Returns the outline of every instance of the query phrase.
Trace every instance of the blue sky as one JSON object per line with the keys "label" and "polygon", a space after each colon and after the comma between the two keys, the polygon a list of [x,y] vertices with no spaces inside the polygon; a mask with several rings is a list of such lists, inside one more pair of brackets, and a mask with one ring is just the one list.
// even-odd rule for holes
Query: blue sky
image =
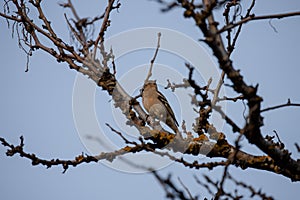
{"label": "blue sky", "polygon": [[[19,144],[19,136],[23,135],[25,139],[25,150],[47,159],[56,158],[71,159],[83,152],[89,152],[96,144],[86,143],[78,131],[78,126],[74,119],[74,84],[77,79],[76,72],[69,69],[65,63],[58,64],[54,59],[42,52],[35,52],[31,59],[29,72],[25,73],[26,56],[18,47],[16,37],[11,38],[11,32],[7,27],[5,20],[1,19],[0,24],[1,30],[0,45],[1,51],[0,58],[2,62],[0,85],[1,96],[0,103],[0,136],[15,144]],[[67,198],[80,199],[118,199],[122,198],[139,199],[164,199],[164,192],[152,175],[145,173],[124,172],[114,165],[104,163],[92,164],[84,164],[68,170],[66,174],[62,174],[62,169],[58,167],[47,169],[41,166],[32,167],[30,161],[17,156],[11,157],[5,157],[5,148],[0,147],[0,156],[1,194],[4,199],[33,199],[37,197],[45,199],[63,199]],[[268,21],[251,22],[244,27],[232,57],[235,67],[240,69],[247,82],[253,84],[259,83],[259,94],[264,97],[263,107],[285,103],[289,97],[292,102],[300,102],[299,79],[300,68],[299,63],[300,42],[299,38],[300,26],[300,16],[291,18],[271,21],[277,32],[273,30]],[[112,23],[107,34],[107,38],[136,28],[153,27],[167,28],[181,33],[196,41],[202,37],[192,21],[182,18],[182,10],[177,9],[172,12],[164,14],[159,12],[160,5],[151,1],[121,1],[122,7],[111,16]],[[241,170],[231,166],[230,170],[233,176],[245,180],[256,188],[273,195],[277,199],[294,199],[300,195],[299,183],[292,183],[285,177],[271,173],[252,169]],[[293,144],[300,141],[298,130],[300,115],[300,108],[287,108],[265,113],[263,133],[272,135],[274,129],[279,133],[280,138],[293,153],[295,159],[298,155]],[[206,173],[216,180],[220,178],[223,170],[219,168],[214,171],[200,170],[189,170],[176,163],[167,163],[160,173],[166,175],[171,172],[176,180],[179,176],[185,184],[190,187],[193,194],[199,194],[202,199],[207,195],[204,191],[193,179],[194,174],[201,178],[201,174]],[[107,118],[106,113],[112,113],[110,98],[98,88],[95,92],[95,111],[101,128],[105,135],[117,147],[122,145],[122,141],[110,132],[103,124],[107,122],[122,130],[113,118]],[[145,69],[153,55],[153,49],[146,48],[142,51],[133,51],[120,57],[117,61],[119,79],[126,77],[126,72],[135,69]],[[300,9],[300,2],[277,0],[271,3],[266,1],[256,3],[255,11],[257,15],[295,11]],[[64,9],[60,8],[56,1],[43,1],[46,12],[61,37],[69,41],[69,35],[63,17]],[[188,74],[184,67],[184,59],[166,52],[162,51],[157,58],[157,63],[175,70],[182,75]],[[93,16],[103,12],[103,2],[94,1],[74,1],[82,17]],[[226,110],[239,124],[243,124],[243,105],[229,103]],[[164,91],[173,104],[176,115],[191,107],[189,106],[177,107],[178,104],[173,94],[168,91]],[[251,153],[261,155],[260,151],[256,148],[243,142],[243,149]],[[229,127],[223,126],[223,132],[229,132],[228,137],[232,142],[236,136],[230,132]],[[153,40],[153,48],[156,44],[156,34],[151,38],[141,35],[143,39],[149,41]],[[207,55],[212,54],[204,44],[198,43],[207,51]],[[168,39],[166,35],[162,35],[162,44]],[[140,84],[135,79],[136,85],[132,90],[138,89]],[[109,110],[101,110],[105,104]],[[156,74],[157,78],[161,73],[157,70]],[[96,33],[99,27],[95,27]],[[232,94],[229,89],[227,93]],[[212,63],[216,62],[213,58]]]}

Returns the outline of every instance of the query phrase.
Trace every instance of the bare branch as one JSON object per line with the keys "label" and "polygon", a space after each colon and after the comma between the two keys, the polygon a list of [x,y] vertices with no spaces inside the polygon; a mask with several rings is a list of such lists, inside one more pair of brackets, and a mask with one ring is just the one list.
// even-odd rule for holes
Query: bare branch
{"label": "bare branch", "polygon": [[99,43],[102,43],[104,40],[104,35],[107,29],[110,25],[110,19],[109,21],[110,13],[113,9],[119,8],[121,4],[119,2],[118,4],[115,8],[114,5],[113,7],[115,0],[108,0],[108,4],[105,10],[105,14],[104,15],[102,24],[100,30],[98,34],[98,36],[94,43],[94,47],[93,54],[94,55],[93,59],[95,60],[96,53]]}
{"label": "bare branch", "polygon": [[222,86],[224,82],[225,73],[223,70],[222,73],[216,88],[213,92],[214,94],[211,105],[214,107],[215,106],[218,99],[219,99],[218,97],[221,87]]}
{"label": "bare branch", "polygon": [[166,198],[171,199],[175,199],[177,198],[181,200],[190,200],[190,198],[179,188],[175,185],[171,179],[171,175],[170,175],[166,178],[161,177],[156,171],[152,171],[152,173],[154,176],[158,181],[164,189],[166,194]]}
{"label": "bare branch", "polygon": [[299,16],[300,16],[300,11],[296,12],[292,12],[279,14],[265,15],[259,16],[255,16],[254,14],[247,16],[249,17],[244,18],[238,22],[232,24],[226,25],[219,30],[218,33],[221,33],[227,31],[227,30],[235,28],[235,27],[248,22],[257,20],[274,19],[280,19],[288,17]]}
{"label": "bare branch", "polygon": [[[193,67],[189,64],[185,64],[189,71],[188,78],[183,80],[183,84],[176,84],[169,81],[166,87],[171,89],[191,87],[194,91],[192,98],[198,115],[193,126],[195,133],[188,131],[184,121],[182,128],[187,137],[177,136],[165,130],[150,117],[150,119],[137,100],[140,95],[136,97],[131,97],[120,84],[116,77],[116,68],[112,48],[108,52],[104,47],[104,37],[110,24],[110,17],[112,10],[120,8],[120,1],[108,0],[104,14],[93,18],[80,18],[71,0],[61,6],[71,9],[74,19],[65,17],[68,26],[71,32],[79,43],[80,48],[77,49],[62,40],[57,32],[55,32],[50,21],[45,14],[41,6],[41,1],[14,1],[8,1],[16,8],[11,16],[8,12],[0,13],[0,17],[14,22],[12,30],[16,32],[20,46],[26,53],[28,59],[34,51],[39,49],[47,53],[58,61],[67,63],[71,69],[88,76],[112,97],[116,108],[120,108],[127,120],[126,124],[135,127],[140,133],[139,141],[130,141],[123,134],[107,124],[111,131],[121,137],[124,143],[129,145],[112,152],[103,152],[98,155],[90,156],[83,153],[70,160],[52,159],[42,159],[35,155],[24,151],[24,139],[20,136],[20,144],[15,146],[0,137],[1,144],[7,148],[7,156],[19,155],[30,160],[33,165],[42,165],[48,168],[55,166],[62,166],[65,172],[71,166],[75,167],[82,163],[97,162],[101,160],[107,160],[111,162],[117,157],[122,155],[144,151],[165,157],[187,168],[198,169],[203,168],[212,169],[216,167],[224,167],[223,175],[220,181],[215,181],[208,176],[204,176],[207,183],[198,182],[218,199],[225,197],[235,199],[241,199],[241,194],[226,191],[226,183],[231,180],[235,185],[250,191],[251,197],[257,196],[263,199],[273,199],[251,186],[235,179],[229,174],[229,167],[234,165],[242,169],[250,168],[268,171],[288,177],[293,181],[300,181],[300,165],[299,160],[293,159],[275,131],[275,136],[263,136],[260,129],[263,124],[262,113],[268,111],[290,106],[300,106],[300,104],[291,102],[261,109],[261,103],[263,98],[257,94],[258,85],[252,85],[247,83],[239,70],[234,67],[231,56],[241,32],[242,27],[248,22],[257,20],[278,19],[300,15],[300,11],[280,14],[256,16],[252,12],[256,1],[253,0],[245,15],[238,13],[239,1],[229,1],[203,0],[201,4],[193,0],[184,0],[167,3],[163,0],[156,0],[160,3],[165,5],[165,12],[181,6],[184,10],[184,17],[193,19],[196,25],[203,34],[203,40],[211,49],[218,62],[221,75],[215,89],[210,88],[212,80],[210,78],[206,86],[198,85],[197,80],[193,78]],[[178,178],[181,188],[177,187],[170,176],[163,178],[155,170],[153,174],[164,188],[168,198],[195,199],[187,186]],[[218,103],[222,101],[235,101],[242,100],[248,113],[244,115],[245,122],[243,127],[238,126],[236,121],[228,115]],[[228,125],[232,127],[232,132],[239,132],[238,138],[233,146],[228,142],[225,133],[219,131],[209,118],[213,112],[218,112]],[[264,153],[258,156],[242,151],[239,142],[244,135],[250,143],[256,145]],[[231,81],[233,89],[236,93],[231,97],[219,97],[222,86],[225,78]],[[95,40],[90,39],[86,31],[88,27],[102,18],[102,23],[98,34]],[[157,48],[150,63],[150,67],[144,83],[149,81],[160,46],[161,33],[158,33]],[[215,10],[219,8],[224,5],[225,24],[220,30],[218,27],[219,23],[214,16]],[[197,155],[203,155],[209,158],[222,158],[222,161],[214,162],[200,163]],[[32,7],[38,15],[38,24],[29,13]],[[220,35],[225,32],[227,39],[227,48]],[[195,160],[187,161],[185,155],[195,155]],[[102,58],[96,59],[96,54],[99,49]],[[299,144],[295,143],[296,149],[300,152]],[[149,126],[144,125],[146,121],[150,121]],[[112,73],[109,67],[112,63]],[[241,15],[240,21],[236,20]]]}
{"label": "bare branch", "polygon": [[300,152],[300,145],[299,147],[298,143],[295,143],[296,148],[298,152],[299,154]]}
{"label": "bare branch", "polygon": [[105,125],[109,127],[111,130],[112,131],[114,132],[122,138],[126,144],[130,144],[137,145],[137,143],[136,142],[132,142],[125,138],[122,133],[116,130],[107,123]]}
{"label": "bare branch", "polygon": [[285,107],[290,107],[291,105],[291,107],[295,106],[296,107],[300,107],[300,104],[298,103],[291,103],[289,100],[287,103],[278,105],[276,106],[269,107],[261,110],[261,113],[264,112],[272,110],[274,110]]}
{"label": "bare branch", "polygon": [[183,81],[183,83],[175,84],[176,83],[171,83],[169,79],[167,79],[168,84],[166,84],[168,85],[163,88],[167,89],[169,88],[173,91],[171,92],[174,92],[176,88],[186,88],[190,87],[190,85],[187,79],[184,78]]}
{"label": "bare branch", "polygon": [[246,184],[246,183],[241,181],[237,181],[236,179],[232,177],[232,175],[228,173],[228,179],[229,179],[235,183],[236,185],[246,189],[249,191],[250,191],[251,195],[250,197],[253,198],[254,196],[258,196],[262,199],[267,200],[273,200],[274,198],[270,196],[268,196],[262,192],[260,191],[262,190],[257,190],[251,186]]}
{"label": "bare branch", "polygon": [[150,62],[150,67],[144,83],[146,83],[150,80],[149,79],[152,75],[153,64],[154,64],[156,58],[160,47],[160,43],[161,33],[158,33],[157,37],[158,35],[158,37],[156,50],[153,57]]}
{"label": "bare branch", "polygon": [[[38,158],[35,154],[33,154],[27,153],[23,151],[24,145],[24,140],[22,135],[20,138],[20,145],[16,146],[9,144],[5,139],[0,137],[0,140],[3,146],[9,147],[6,154],[8,156],[13,156],[14,154],[18,154],[22,157],[29,158],[32,162],[32,166],[41,164],[49,168],[56,165],[61,165],[64,169],[63,173],[65,173],[69,166],[74,166],[74,167],[82,163],[97,162],[99,161],[95,157],[82,154],[78,156],[73,160],[67,160],[53,159],[48,161],[48,160]],[[105,155],[103,158],[106,157]]]}
{"label": "bare branch", "polygon": [[254,86],[247,84],[244,79],[239,70],[235,69],[232,62],[229,58],[228,53],[225,48],[220,33],[243,23],[253,18],[256,20],[260,19],[281,18],[291,16],[299,15],[300,12],[276,15],[272,15],[256,17],[251,15],[247,18],[242,20],[233,26],[229,26],[220,30],[217,29],[218,22],[214,20],[212,9],[216,6],[215,1],[203,0],[203,4],[205,6],[202,12],[195,12],[195,8],[193,6],[193,2],[185,1],[181,1],[181,6],[191,13],[187,17],[193,18],[199,28],[205,36],[204,42],[211,48],[215,57],[219,60],[220,69],[224,71],[229,80],[233,83],[233,89],[238,93],[243,95],[248,102],[249,111],[246,125],[242,130],[242,134],[244,134],[250,143],[254,144],[271,157],[283,168],[290,170],[291,173],[300,174],[300,164],[295,160],[291,158],[288,151],[277,148],[273,148],[273,143],[263,138],[260,128],[263,124],[263,119],[261,116],[261,107],[262,97],[257,95],[257,91],[258,85]]}
{"label": "bare branch", "polygon": [[218,99],[218,101],[231,101],[236,102],[238,100],[245,100],[244,96],[242,95],[240,95],[236,97],[228,97],[224,96],[224,97]]}
{"label": "bare branch", "polygon": [[193,197],[190,191],[186,185],[184,185],[184,184],[178,176],[178,180],[179,182],[185,190],[188,195],[190,200],[194,200],[199,199],[197,197]]}

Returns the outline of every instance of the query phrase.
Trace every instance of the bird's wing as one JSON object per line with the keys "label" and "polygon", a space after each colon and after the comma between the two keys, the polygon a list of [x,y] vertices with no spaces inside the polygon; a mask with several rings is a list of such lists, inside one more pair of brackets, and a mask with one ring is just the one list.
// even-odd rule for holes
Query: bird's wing
{"label": "bird's wing", "polygon": [[175,117],[175,115],[166,98],[161,92],[157,91],[159,95],[158,94],[158,99],[164,104],[166,108],[168,113],[169,113],[176,124],[178,127],[179,125]]}

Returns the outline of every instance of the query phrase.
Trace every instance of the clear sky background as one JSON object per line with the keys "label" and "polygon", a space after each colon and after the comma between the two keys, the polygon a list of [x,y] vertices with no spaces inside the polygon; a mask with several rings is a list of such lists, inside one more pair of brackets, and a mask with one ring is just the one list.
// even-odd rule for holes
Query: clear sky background
{"label": "clear sky background", "polygon": [[[11,38],[11,31],[7,29],[6,20],[0,19],[0,46],[1,51],[0,84],[0,136],[15,144],[19,144],[19,136],[23,135],[25,139],[25,151],[34,153],[40,157],[50,159],[54,158],[71,159],[83,152],[89,152],[89,149],[79,137],[73,117],[72,105],[74,84],[76,79],[76,72],[69,69],[66,64],[59,64],[51,57],[42,52],[36,52],[30,60],[30,67],[29,72],[25,73],[26,56],[18,47],[16,37]],[[164,191],[151,174],[123,172],[115,168],[101,163],[95,164],[84,164],[75,168],[71,168],[63,175],[61,167],[54,167],[48,170],[41,166],[32,167],[30,161],[17,156],[11,157],[5,157],[5,148],[0,146],[0,192],[3,199],[76,199],[164,199]],[[268,20],[252,22],[244,26],[232,57],[235,67],[240,69],[247,82],[254,84],[259,83],[259,94],[264,98],[263,107],[285,103],[289,97],[292,102],[300,102],[299,78],[300,70],[299,62],[300,42],[299,36],[300,30],[300,16],[271,21],[277,32],[271,27]],[[160,5],[151,1],[141,1],[121,1],[122,5],[118,12],[114,12],[111,19],[112,23],[107,34],[108,38],[121,32],[144,27],[154,27],[167,28],[183,33],[196,41],[202,37],[192,21],[182,17],[182,10],[178,9],[166,14],[160,12]],[[232,175],[275,197],[275,199],[295,199],[300,196],[299,183],[293,183],[285,177],[271,173],[252,169],[243,170],[230,167]],[[299,128],[300,108],[286,108],[265,113],[263,133],[273,135],[273,129],[279,133],[281,139],[292,152],[294,158],[299,157],[294,146],[295,141],[300,143]],[[195,183],[193,176],[197,176],[201,179],[201,174],[206,173],[215,180],[220,179],[223,169],[219,168],[210,172],[206,170],[192,170],[186,169],[179,164],[170,163],[159,172],[164,175],[171,173],[176,181],[179,176],[185,184],[190,187],[193,194],[199,194],[201,200],[207,195],[204,189]],[[288,0],[274,1],[257,1],[254,11],[256,15],[262,15],[300,10],[300,1]],[[46,12],[60,36],[69,42],[69,36],[63,16],[65,10],[57,5],[57,1],[49,1],[44,0],[43,4]],[[148,64],[154,52],[145,50],[141,53],[136,52],[120,58],[117,62],[121,77],[126,71],[142,65]],[[103,12],[104,1],[74,1],[81,17],[91,17]],[[161,52],[157,58],[157,62],[177,70],[182,74],[186,74],[183,60],[168,60],[168,54]],[[111,132],[102,125],[106,122],[116,125],[113,120],[106,117],[106,110],[97,113],[100,125],[107,136],[118,145],[122,146],[121,139],[109,136]],[[242,104],[227,104],[227,112],[242,125],[243,121],[242,114],[243,108]],[[96,93],[96,102],[95,107],[99,110],[105,105],[111,106],[107,94],[98,89]],[[255,147],[248,145],[242,148],[251,153],[260,153]],[[229,132],[228,138],[233,141],[235,136],[231,133],[229,127],[225,126],[222,131]],[[176,115],[186,108],[177,109],[174,101]],[[203,44],[204,48],[210,56],[210,50]],[[155,34],[152,47],[156,45]],[[168,98],[173,99],[172,94],[168,94]],[[95,27],[96,33],[99,27]]]}

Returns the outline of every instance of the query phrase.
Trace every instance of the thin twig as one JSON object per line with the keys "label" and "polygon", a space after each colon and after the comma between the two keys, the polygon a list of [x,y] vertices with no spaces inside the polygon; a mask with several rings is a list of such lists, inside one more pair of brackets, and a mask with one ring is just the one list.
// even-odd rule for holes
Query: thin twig
{"label": "thin twig", "polygon": [[236,186],[239,186],[248,190],[251,192],[251,197],[252,199],[255,195],[260,197],[261,199],[268,200],[273,200],[274,198],[270,196],[268,196],[261,191],[261,189],[257,190],[256,190],[250,185],[248,185],[244,182],[238,181],[229,174],[228,173],[228,178],[236,184]]}
{"label": "thin twig", "polygon": [[104,41],[104,37],[105,31],[106,31],[108,26],[110,25],[109,21],[110,13],[114,7],[113,6],[115,0],[108,0],[108,5],[107,5],[103,19],[103,20],[98,36],[94,43],[93,57],[94,61],[96,57],[96,53],[99,43]]}
{"label": "thin twig", "polygon": [[173,82],[172,84],[168,78],[167,81],[168,82],[167,86],[164,87],[164,89],[167,89],[169,88],[173,91],[171,92],[174,92],[176,88],[185,88],[185,89],[189,87],[190,87],[190,85],[187,79],[184,78],[183,81],[183,83],[176,84]]}
{"label": "thin twig", "polygon": [[213,108],[215,106],[218,99],[218,97],[221,87],[222,86],[224,82],[225,73],[223,70],[222,73],[217,85],[216,89],[214,90],[214,94],[211,104]]}
{"label": "thin twig", "polygon": [[150,67],[147,75],[145,81],[145,83],[149,81],[149,79],[152,75],[153,64],[154,64],[156,58],[160,47],[160,43],[161,33],[159,32],[157,36],[158,36],[157,45],[156,50],[153,57],[150,62]]}
{"label": "thin twig", "polygon": [[164,189],[166,194],[166,197],[172,199],[190,200],[190,198],[186,197],[185,193],[175,185],[171,179],[171,175],[167,175],[169,176],[166,178],[161,177],[156,171],[152,171],[152,173],[154,176],[159,182]]}
{"label": "thin twig", "polygon": [[296,148],[298,152],[299,154],[300,152],[300,145],[299,147],[298,143],[295,143]]}
{"label": "thin twig", "polygon": [[240,96],[233,97],[229,97],[223,96],[223,98],[218,98],[218,101],[231,101],[236,102],[238,100],[243,100],[246,98],[242,95],[238,95]]}
{"label": "thin twig", "polygon": [[122,138],[126,144],[130,144],[137,145],[137,143],[135,142],[130,141],[126,138],[124,137],[122,133],[113,128],[110,124],[106,123],[104,124],[109,127],[111,130],[112,131],[114,132]]}
{"label": "thin twig", "polygon": [[273,131],[275,134],[277,138],[280,145],[284,145],[282,141],[280,139],[278,134],[276,130],[273,130]]}
{"label": "thin twig", "polygon": [[[231,45],[230,46],[228,53],[229,57],[231,55],[235,47],[235,45],[239,36],[241,32],[242,26],[244,24],[240,24],[236,33],[233,40]],[[249,8],[248,9],[246,14],[244,18],[249,17],[251,12],[254,7],[256,0],[252,0],[252,2]]]}
{"label": "thin twig", "polygon": [[285,107],[296,106],[296,107],[300,107],[300,103],[291,103],[287,102],[289,103],[282,104],[275,106],[269,107],[261,110],[261,113],[264,112],[277,109]]}
{"label": "thin twig", "polygon": [[190,191],[187,186],[183,183],[179,177],[178,178],[179,183],[180,183],[187,193],[190,199],[191,200],[195,200],[195,199],[192,195]]}
{"label": "thin twig", "polygon": [[248,17],[247,17],[243,19],[238,22],[228,25],[226,25],[217,32],[220,33],[221,33],[233,28],[242,24],[244,24],[248,22],[257,20],[274,19],[279,19],[289,17],[295,16],[299,16],[300,15],[300,11],[296,11],[298,12],[293,12],[278,14],[268,15],[256,16],[253,14]]}

